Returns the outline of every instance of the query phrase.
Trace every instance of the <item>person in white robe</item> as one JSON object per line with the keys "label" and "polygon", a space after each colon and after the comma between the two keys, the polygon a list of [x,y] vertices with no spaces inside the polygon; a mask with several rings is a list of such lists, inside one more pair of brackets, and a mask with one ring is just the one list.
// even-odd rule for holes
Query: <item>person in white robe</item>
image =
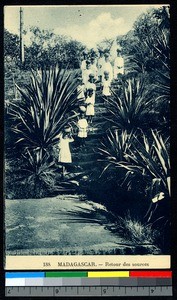
{"label": "person in white robe", "polygon": [[89,88],[87,94],[87,96],[85,102],[87,106],[86,109],[86,115],[88,118],[88,122],[92,123],[92,119],[95,113],[94,105],[95,103],[95,99],[94,95],[93,90],[92,88]]}
{"label": "person in white robe", "polygon": [[106,70],[104,73],[104,76],[102,84],[103,87],[102,94],[107,97],[107,96],[111,96],[111,89],[110,91],[111,85],[111,81],[109,77],[109,74]]}
{"label": "person in white robe", "polygon": [[114,65],[114,79],[118,79],[118,77],[122,76],[124,73],[124,60],[122,56],[121,55],[121,50],[119,49],[117,49],[117,57],[115,58]]}
{"label": "person in white robe", "polygon": [[86,69],[82,74],[83,84],[86,85],[87,84],[89,80],[89,76],[92,72],[91,66],[91,62],[87,60],[86,63]]}
{"label": "person in white robe", "polygon": [[93,90],[93,96],[95,101],[96,91],[96,89],[95,78],[93,73],[92,72],[89,76],[89,79],[86,85],[85,86],[85,90],[86,94],[88,94],[88,90],[91,89]]}
{"label": "person in white robe", "polygon": [[83,73],[86,69],[86,62],[87,58],[87,54],[84,50],[83,55],[83,60],[81,62],[80,68],[82,72],[82,75]]}
{"label": "person in white robe", "polygon": [[103,69],[102,71],[103,67],[104,63],[105,63],[105,59],[103,51],[100,49],[99,51],[99,55],[100,55],[97,62],[98,74],[98,78],[100,82],[102,82],[103,76]]}
{"label": "person in white robe", "polygon": [[62,164],[62,174],[63,178],[66,172],[67,166],[72,163],[72,158],[70,149],[70,145],[69,144],[75,140],[73,139],[69,128],[68,128],[60,135],[59,136],[59,145],[58,143],[59,151],[58,161]]}
{"label": "person in white robe", "polygon": [[85,146],[85,141],[87,137],[88,127],[88,123],[84,113],[81,113],[80,119],[78,120],[77,124],[78,130],[78,134],[79,142],[81,147],[84,146]]}
{"label": "person in white robe", "polygon": [[92,72],[94,75],[95,80],[99,79],[98,78],[98,70],[96,61],[95,57],[91,57],[91,68]]}
{"label": "person in white robe", "polygon": [[113,69],[111,64],[109,60],[109,54],[107,53],[105,53],[105,61],[102,68],[102,76],[104,76],[104,73],[105,71],[109,73],[109,77],[112,82],[113,76]]}

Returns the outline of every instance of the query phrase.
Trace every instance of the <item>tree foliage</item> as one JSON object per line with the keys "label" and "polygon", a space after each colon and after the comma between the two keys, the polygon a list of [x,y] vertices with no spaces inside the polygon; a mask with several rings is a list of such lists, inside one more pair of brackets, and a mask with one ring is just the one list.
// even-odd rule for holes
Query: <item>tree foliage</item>
{"label": "tree foliage", "polygon": [[137,72],[145,73],[146,72],[150,72],[158,69],[163,70],[164,68],[164,62],[169,65],[170,61],[169,36],[170,35],[169,28],[169,7],[165,6],[161,8],[157,9],[150,9],[147,13],[143,13],[136,21],[134,24],[133,29],[121,38],[120,42],[123,48],[123,51],[126,56],[128,56],[129,64],[129,68]]}
{"label": "tree foliage", "polygon": [[5,60],[15,60],[19,59],[20,50],[19,45],[20,47],[20,43],[18,35],[10,33],[5,29],[4,34],[4,54]]}
{"label": "tree foliage", "polygon": [[[57,63],[59,63],[63,68],[68,67],[72,69],[78,69],[80,65],[81,56],[85,46],[81,43],[65,36],[55,34],[52,30],[42,30],[37,27],[32,27],[24,32],[25,48],[25,61],[24,68],[41,68],[45,67],[49,68]],[[5,57],[15,58],[19,65],[19,54],[20,52],[19,37],[10,33],[5,29],[4,40],[4,53]]]}

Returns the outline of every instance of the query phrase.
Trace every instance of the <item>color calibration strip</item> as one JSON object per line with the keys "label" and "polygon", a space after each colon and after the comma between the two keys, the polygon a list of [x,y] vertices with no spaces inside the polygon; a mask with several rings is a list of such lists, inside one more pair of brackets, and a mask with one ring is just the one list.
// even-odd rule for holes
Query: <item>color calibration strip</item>
{"label": "color calibration strip", "polygon": [[122,296],[172,296],[172,271],[106,271],[70,272],[66,271],[64,272],[6,272],[6,279],[5,296],[10,297],[78,297],[90,296],[93,297],[100,296],[98,297],[109,296],[115,297]]}
{"label": "color calibration strip", "polygon": [[121,286],[148,286],[152,285],[157,286],[168,286],[172,285],[172,271],[107,271],[103,272],[95,271],[91,271],[89,272],[6,272],[5,285],[8,286],[71,286],[100,286],[104,285]]}

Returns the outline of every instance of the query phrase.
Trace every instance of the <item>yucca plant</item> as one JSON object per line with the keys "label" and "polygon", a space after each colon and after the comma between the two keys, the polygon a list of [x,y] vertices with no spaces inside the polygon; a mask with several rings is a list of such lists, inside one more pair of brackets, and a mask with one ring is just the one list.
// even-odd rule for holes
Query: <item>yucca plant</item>
{"label": "yucca plant", "polygon": [[128,133],[126,130],[122,131],[122,130],[115,129],[114,131],[112,130],[108,130],[106,137],[100,143],[100,147],[98,147],[97,151],[100,156],[99,161],[106,163],[106,164],[101,175],[107,170],[110,168],[120,168],[119,163],[121,161],[127,161],[127,156],[126,154],[128,150],[131,145],[133,137],[133,132]]}
{"label": "yucca plant", "polygon": [[[144,47],[145,48],[147,53],[151,53],[151,57],[155,64],[151,64],[149,69],[155,73],[156,77],[156,81],[152,86],[156,91],[159,95],[156,101],[160,99],[169,101],[170,95],[170,46],[169,42],[170,34],[169,27],[165,28],[162,24],[162,26],[159,25],[156,30],[156,35],[147,35],[146,39],[143,41]],[[169,23],[169,17],[167,17],[168,13],[167,14],[168,9],[163,8],[162,12],[164,12],[166,16],[164,21]],[[161,13],[157,11],[156,11],[156,13]],[[162,102],[161,100],[160,104],[161,106]]]}
{"label": "yucca plant", "polygon": [[138,74],[145,73],[147,65],[148,65],[148,57],[145,52],[143,48],[142,49],[142,44],[137,40],[136,39],[136,43],[132,43],[131,46],[131,50],[129,54],[127,55],[126,60],[126,70],[130,73],[134,72]]}
{"label": "yucca plant", "polygon": [[15,124],[12,129],[16,136],[16,142],[22,146],[22,148],[34,149],[38,147],[42,149],[46,149],[57,142],[58,136],[64,126],[70,122],[76,114],[73,110],[77,95],[76,90],[76,86],[77,86],[75,74],[66,70],[61,70],[57,67],[53,67],[48,70],[43,69],[38,75],[32,70],[31,85],[26,85],[22,88],[18,86],[17,87],[21,95],[21,100],[17,104],[13,103],[10,108],[10,112]]}
{"label": "yucca plant", "polygon": [[44,152],[41,148],[37,148],[32,150],[26,149],[25,153],[22,154],[23,160],[23,166],[21,169],[21,173],[23,175],[19,178],[21,183],[24,184],[29,191],[29,194],[36,198],[43,196],[46,194],[46,190],[50,191],[49,190],[54,184],[54,183],[56,176],[56,169],[54,165],[54,161],[51,160],[50,154]]}
{"label": "yucca plant", "polygon": [[[117,131],[114,133],[108,133],[107,142],[103,142],[98,151],[101,156],[99,160],[105,163],[103,171],[101,175],[106,172],[111,168],[114,174],[119,174],[119,181],[122,181],[121,186],[126,182],[127,189],[131,189],[131,187],[136,182],[140,180],[148,193],[148,197],[152,203],[158,204],[160,200],[170,198],[170,171],[169,146],[168,138],[164,141],[161,135],[157,131],[151,130],[151,136],[147,137],[141,130],[141,134],[131,132],[131,135],[123,131],[118,135]],[[121,172],[122,168],[126,173]]]}
{"label": "yucca plant", "polygon": [[132,146],[129,150],[127,154],[129,161],[123,162],[119,162],[119,165],[127,170],[127,172],[131,172],[135,173],[137,172],[146,178],[147,182],[147,187],[149,187],[151,200],[153,203],[157,203],[161,200],[165,198],[170,198],[170,162],[168,146],[168,138],[164,141],[161,135],[156,131],[151,130],[152,134],[152,140],[150,143],[148,138],[143,134],[142,135],[143,139],[143,143],[140,142],[137,137],[134,137],[134,142],[133,140]]}
{"label": "yucca plant", "polygon": [[18,180],[20,184],[24,185],[28,191],[28,196],[37,198],[47,196],[52,194],[56,194],[70,191],[75,191],[77,182],[74,177],[62,179],[61,173],[59,172],[51,155],[40,148],[35,149],[31,150],[26,149],[26,151],[22,154],[23,160],[23,166],[21,167],[20,174],[21,174]]}
{"label": "yucca plant", "polygon": [[106,117],[111,123],[115,128],[117,128],[130,131],[138,128],[147,127],[147,116],[149,117],[153,115],[152,108],[153,98],[149,97],[145,89],[144,79],[140,78],[136,79],[134,78],[128,80],[124,83],[122,96],[119,97],[114,91],[110,98],[105,100],[107,109],[111,116],[110,118]]}
{"label": "yucca plant", "polygon": [[[164,115],[164,111],[169,113],[170,92],[170,55],[169,36],[169,32],[165,30],[162,30],[161,35],[158,37],[156,45],[152,46],[154,47],[154,51],[161,66],[161,68],[155,69],[156,78],[156,82],[152,85],[152,87],[156,92],[157,96],[156,98],[156,102],[158,106],[160,111],[162,111],[163,116]],[[150,43],[148,47],[151,47]]]}

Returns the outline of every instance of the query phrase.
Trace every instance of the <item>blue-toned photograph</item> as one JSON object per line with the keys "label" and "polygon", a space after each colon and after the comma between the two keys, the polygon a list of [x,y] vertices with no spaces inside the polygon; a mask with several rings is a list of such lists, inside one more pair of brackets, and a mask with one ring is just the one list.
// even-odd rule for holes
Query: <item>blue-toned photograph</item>
{"label": "blue-toned photograph", "polygon": [[171,226],[170,213],[170,46],[170,7],[166,5],[71,5],[67,6],[4,6],[4,123],[5,129],[4,162],[5,251],[7,256],[16,255],[169,255]]}

